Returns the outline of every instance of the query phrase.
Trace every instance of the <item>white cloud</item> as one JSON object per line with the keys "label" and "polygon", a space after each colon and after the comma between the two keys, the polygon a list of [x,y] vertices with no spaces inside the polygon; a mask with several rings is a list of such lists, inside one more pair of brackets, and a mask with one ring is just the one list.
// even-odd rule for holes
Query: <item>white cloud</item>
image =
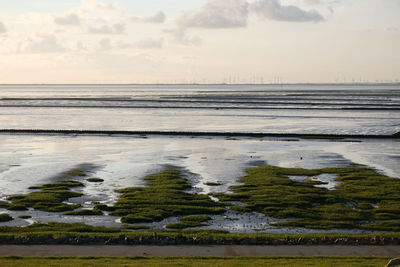
{"label": "white cloud", "polygon": [[321,4],[321,1],[319,0],[304,0],[305,4],[310,5],[316,5]]}
{"label": "white cloud", "polygon": [[324,21],[324,17],[315,10],[311,10],[307,11],[293,5],[282,5],[279,0],[258,0],[250,5],[249,8],[250,11],[263,18],[280,21],[297,22],[319,22]]}
{"label": "white cloud", "polygon": [[208,0],[205,5],[198,10],[193,10],[184,12],[180,14],[176,20],[179,27],[186,28],[211,28],[215,29],[222,28],[232,28],[245,27],[247,24],[247,20],[248,10],[247,12],[248,3],[244,0]]}
{"label": "white cloud", "polygon": [[164,23],[166,19],[166,15],[161,11],[159,11],[154,14],[150,16],[146,17],[131,17],[130,20],[134,22],[152,23]]}
{"label": "white cloud", "polygon": [[163,38],[147,38],[142,40],[141,40],[135,43],[136,47],[141,48],[153,48],[151,49],[158,48],[162,48],[163,44]]}
{"label": "white cloud", "polygon": [[188,36],[186,32],[187,31],[186,28],[180,27],[176,27],[171,29],[167,29],[163,32],[168,33],[171,38],[172,42],[181,44],[186,45],[199,45],[203,42],[202,41],[200,38],[191,36]]}
{"label": "white cloud", "polygon": [[100,49],[103,50],[108,50],[112,48],[112,47],[110,39],[106,38],[104,38],[99,41]]}
{"label": "white cloud", "polygon": [[4,24],[0,21],[0,34],[2,34],[6,32],[7,32],[7,30]]}
{"label": "white cloud", "polygon": [[80,25],[81,21],[78,15],[73,13],[72,13],[62,16],[58,16],[54,18],[54,22],[59,25],[66,26],[75,26]]}
{"label": "white cloud", "polygon": [[[175,20],[175,27],[165,31],[172,37],[175,42],[187,45],[190,44],[200,44],[200,38],[189,38],[186,31],[191,28],[221,29],[228,28],[238,28],[247,27],[249,16],[254,14],[264,19],[293,22],[317,22],[324,21],[324,17],[315,10],[304,10],[297,6],[293,5],[282,5],[279,0],[257,0],[253,2],[246,0],[208,0],[205,4],[198,9],[191,10],[180,13]],[[305,0],[305,1],[316,4],[321,0]]]}
{"label": "white cloud", "polygon": [[121,23],[117,23],[110,26],[111,25],[102,25],[97,27],[95,26],[89,26],[88,31],[88,33],[93,34],[123,34],[125,30],[126,26],[125,24]]}
{"label": "white cloud", "polygon": [[24,41],[19,44],[19,51],[25,53],[58,53],[66,51],[66,49],[60,44],[59,43],[55,35],[45,34],[38,34],[38,33],[31,36],[26,40]]}
{"label": "white cloud", "polygon": [[116,10],[120,9],[118,5],[113,3],[102,2],[98,1],[90,0],[81,0],[81,4],[83,8],[89,9],[93,9],[112,10]]}

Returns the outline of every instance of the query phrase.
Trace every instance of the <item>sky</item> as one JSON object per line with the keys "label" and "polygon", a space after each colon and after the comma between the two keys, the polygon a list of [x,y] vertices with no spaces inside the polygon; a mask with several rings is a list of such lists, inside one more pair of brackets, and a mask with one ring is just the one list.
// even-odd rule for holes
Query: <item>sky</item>
{"label": "sky", "polygon": [[13,0],[0,0],[0,84],[41,83],[71,83],[321,83],[366,82],[400,82],[400,0],[145,0]]}

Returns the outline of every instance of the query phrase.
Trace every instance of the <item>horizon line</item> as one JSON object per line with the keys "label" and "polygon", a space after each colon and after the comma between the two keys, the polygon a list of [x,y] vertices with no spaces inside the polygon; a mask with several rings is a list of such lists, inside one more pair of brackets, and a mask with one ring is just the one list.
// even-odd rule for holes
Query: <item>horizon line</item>
{"label": "horizon line", "polygon": [[151,85],[155,86],[160,85],[158,86],[169,85],[229,85],[227,86],[234,85],[261,85],[259,86],[272,85],[278,86],[287,85],[400,85],[400,82],[349,82],[345,83],[325,82],[296,82],[292,83],[0,83],[0,86],[19,86],[17,85],[26,86],[34,85],[47,86],[53,86],[51,85],[59,86],[68,85],[66,86],[87,85],[138,85],[147,86]]}

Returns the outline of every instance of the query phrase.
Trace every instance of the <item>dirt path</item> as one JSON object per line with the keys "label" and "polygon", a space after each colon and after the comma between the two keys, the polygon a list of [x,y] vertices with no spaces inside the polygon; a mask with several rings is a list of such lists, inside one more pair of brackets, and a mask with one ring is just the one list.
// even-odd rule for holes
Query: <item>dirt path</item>
{"label": "dirt path", "polygon": [[387,256],[391,257],[400,256],[400,246],[242,246],[238,245],[220,246],[110,246],[84,246],[62,245],[0,245],[0,256],[10,255],[27,256],[274,256],[278,255],[297,256],[315,256],[319,255],[330,256]]}

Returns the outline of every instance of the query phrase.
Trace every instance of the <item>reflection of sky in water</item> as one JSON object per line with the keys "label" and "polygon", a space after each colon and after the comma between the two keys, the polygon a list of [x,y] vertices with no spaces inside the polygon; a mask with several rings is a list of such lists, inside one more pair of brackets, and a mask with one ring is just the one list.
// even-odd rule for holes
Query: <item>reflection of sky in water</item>
{"label": "reflection of sky in water", "polygon": [[[114,190],[120,188],[134,186],[144,186],[143,177],[159,171],[167,165],[174,165],[184,168],[188,175],[189,182],[196,187],[196,191],[204,193],[228,191],[229,186],[237,183],[237,179],[243,175],[245,168],[263,163],[285,167],[320,168],[325,167],[346,166],[351,162],[370,166],[388,175],[400,177],[400,168],[398,161],[400,151],[395,140],[366,140],[362,142],[333,142],[318,140],[285,141],[274,138],[227,140],[221,137],[213,138],[167,137],[151,136],[147,138],[116,136],[60,136],[0,135],[0,197],[4,199],[8,195],[28,192],[28,186],[50,182],[52,177],[81,163],[92,163],[99,167],[92,170],[89,176],[98,177],[106,180],[102,183],[85,183],[86,187],[81,189],[87,196],[82,199],[71,200],[72,202],[81,201],[87,203],[83,206],[90,207],[90,201],[113,203],[118,195]],[[84,221],[88,223],[114,225],[116,218],[94,217],[78,217],[74,216],[67,219],[74,221]],[[50,214],[34,211],[27,212],[34,215],[34,219],[49,221],[68,218],[58,214]],[[241,222],[235,223],[237,218],[230,222],[233,228],[244,223],[249,230],[256,226],[248,225],[249,218],[239,218]],[[221,186],[206,186],[206,182],[221,182]],[[18,219],[10,224],[25,224],[29,222]],[[215,216],[215,224],[220,224],[223,217]],[[265,225],[261,228],[265,230],[270,229]],[[254,223],[260,224],[260,220]]]}

